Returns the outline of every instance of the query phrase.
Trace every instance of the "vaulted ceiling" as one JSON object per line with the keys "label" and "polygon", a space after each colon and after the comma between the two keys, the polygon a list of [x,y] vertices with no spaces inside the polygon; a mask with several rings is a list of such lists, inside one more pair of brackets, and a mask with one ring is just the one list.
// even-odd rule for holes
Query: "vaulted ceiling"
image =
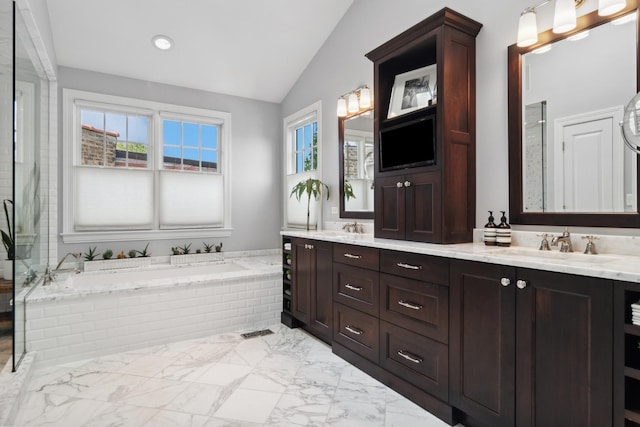
{"label": "vaulted ceiling", "polygon": [[[94,71],[278,103],[283,99],[350,6],[354,0],[47,0],[54,44],[58,65]],[[161,52],[152,45],[151,38],[159,34],[169,36],[174,42],[173,49]]]}

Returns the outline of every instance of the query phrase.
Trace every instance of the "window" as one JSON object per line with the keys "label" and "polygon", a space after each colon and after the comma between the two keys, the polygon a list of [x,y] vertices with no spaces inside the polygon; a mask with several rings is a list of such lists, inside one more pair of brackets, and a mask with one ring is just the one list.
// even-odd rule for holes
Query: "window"
{"label": "window", "polygon": [[298,173],[317,170],[317,122],[314,117],[308,120],[309,122],[295,127],[294,131],[295,139],[295,153],[296,165],[295,172]]}
{"label": "window", "polygon": [[218,154],[219,126],[213,124],[195,123],[168,119],[162,121],[163,147],[163,168],[170,170],[187,170],[205,172],[217,172]]}
{"label": "window", "polygon": [[[307,217],[307,200],[304,195],[299,202],[294,196],[290,197],[292,188],[299,182],[310,178],[321,179],[319,172],[321,168],[321,103],[318,102],[284,119],[286,179],[285,180],[285,227],[306,227]],[[309,211],[310,217],[310,223],[313,227],[318,224],[320,217],[320,201],[311,200]]]}
{"label": "window", "polygon": [[63,90],[64,136],[73,144],[65,144],[64,161],[64,204],[63,238],[65,242],[97,242],[103,239],[114,240],[229,236],[231,227],[228,182],[228,174],[231,116],[227,113],[70,90]]}
{"label": "window", "polygon": [[96,108],[83,107],[79,103],[81,132],[81,155],[80,164],[87,165],[109,167],[127,167],[148,168],[148,159],[152,117],[122,112],[103,110]]}

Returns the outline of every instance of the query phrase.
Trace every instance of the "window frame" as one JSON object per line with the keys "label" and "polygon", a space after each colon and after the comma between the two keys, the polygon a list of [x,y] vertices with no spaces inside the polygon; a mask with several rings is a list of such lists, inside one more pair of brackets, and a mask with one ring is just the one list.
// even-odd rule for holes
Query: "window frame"
{"label": "window frame", "polygon": [[[288,205],[290,200],[297,201],[294,197],[290,197],[291,192],[291,188],[287,188],[287,177],[291,175],[304,175],[322,180],[322,101],[317,101],[284,118],[283,123],[283,155],[285,168],[283,168],[283,228],[300,228],[300,226],[295,224],[290,224],[288,217]],[[295,131],[296,127],[312,119],[314,116],[317,124],[317,168],[313,171],[304,171],[296,174],[296,162]],[[319,229],[322,222],[322,206],[317,211],[317,223]],[[321,203],[325,196],[320,199]]]}
{"label": "window frame", "polygon": [[[63,144],[62,157],[63,174],[62,225],[61,235],[64,243],[94,243],[114,241],[158,240],[227,237],[232,234],[231,209],[231,175],[230,171],[232,122],[231,113],[152,101],[77,90],[64,88],[63,93],[63,140],[71,143]],[[154,215],[152,229],[116,230],[93,230],[79,231],[75,230],[75,219],[74,204],[76,196],[75,192],[74,171],[76,166],[80,166],[78,156],[80,145],[78,138],[80,137],[79,106],[88,106],[93,105],[97,108],[140,114],[142,112],[151,113],[149,151],[147,169],[153,173],[153,191]],[[214,122],[220,126],[218,145],[218,170],[215,174],[221,175],[223,180],[224,201],[223,226],[214,228],[209,227],[181,228],[160,228],[158,208],[160,196],[158,185],[160,172],[164,170],[162,166],[162,119],[169,115],[187,120],[210,123]],[[193,173],[212,174],[212,172],[188,172]]]}

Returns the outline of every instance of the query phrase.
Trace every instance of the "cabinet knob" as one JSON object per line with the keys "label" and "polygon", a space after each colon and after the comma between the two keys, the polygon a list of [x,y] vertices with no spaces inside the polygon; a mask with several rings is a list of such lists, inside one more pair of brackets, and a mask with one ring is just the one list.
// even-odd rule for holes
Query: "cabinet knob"
{"label": "cabinet knob", "polygon": [[523,289],[527,286],[527,282],[524,280],[517,280],[516,285],[519,289]]}
{"label": "cabinet knob", "polygon": [[403,183],[401,182],[397,182],[396,184],[397,188],[401,188],[403,187]]}
{"label": "cabinet knob", "polygon": [[407,181],[404,182],[404,187],[409,187],[411,186],[411,182]]}
{"label": "cabinet knob", "polygon": [[509,278],[501,278],[500,282],[502,286],[504,286],[505,287],[510,285],[511,281]]}
{"label": "cabinet knob", "polygon": [[313,245],[309,244],[305,244],[305,249],[313,249],[314,247]]}

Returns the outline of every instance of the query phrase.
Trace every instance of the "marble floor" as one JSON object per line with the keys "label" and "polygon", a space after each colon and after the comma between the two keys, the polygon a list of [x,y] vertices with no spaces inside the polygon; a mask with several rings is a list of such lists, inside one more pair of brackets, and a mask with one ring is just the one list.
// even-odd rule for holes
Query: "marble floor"
{"label": "marble floor", "polygon": [[281,324],[271,328],[274,334],[245,339],[237,332],[159,346],[36,370],[28,387],[28,393],[15,421],[17,426],[103,427],[128,426],[162,427],[265,426],[397,426],[444,427],[446,424],[333,354],[330,347],[299,329],[289,329]]}

